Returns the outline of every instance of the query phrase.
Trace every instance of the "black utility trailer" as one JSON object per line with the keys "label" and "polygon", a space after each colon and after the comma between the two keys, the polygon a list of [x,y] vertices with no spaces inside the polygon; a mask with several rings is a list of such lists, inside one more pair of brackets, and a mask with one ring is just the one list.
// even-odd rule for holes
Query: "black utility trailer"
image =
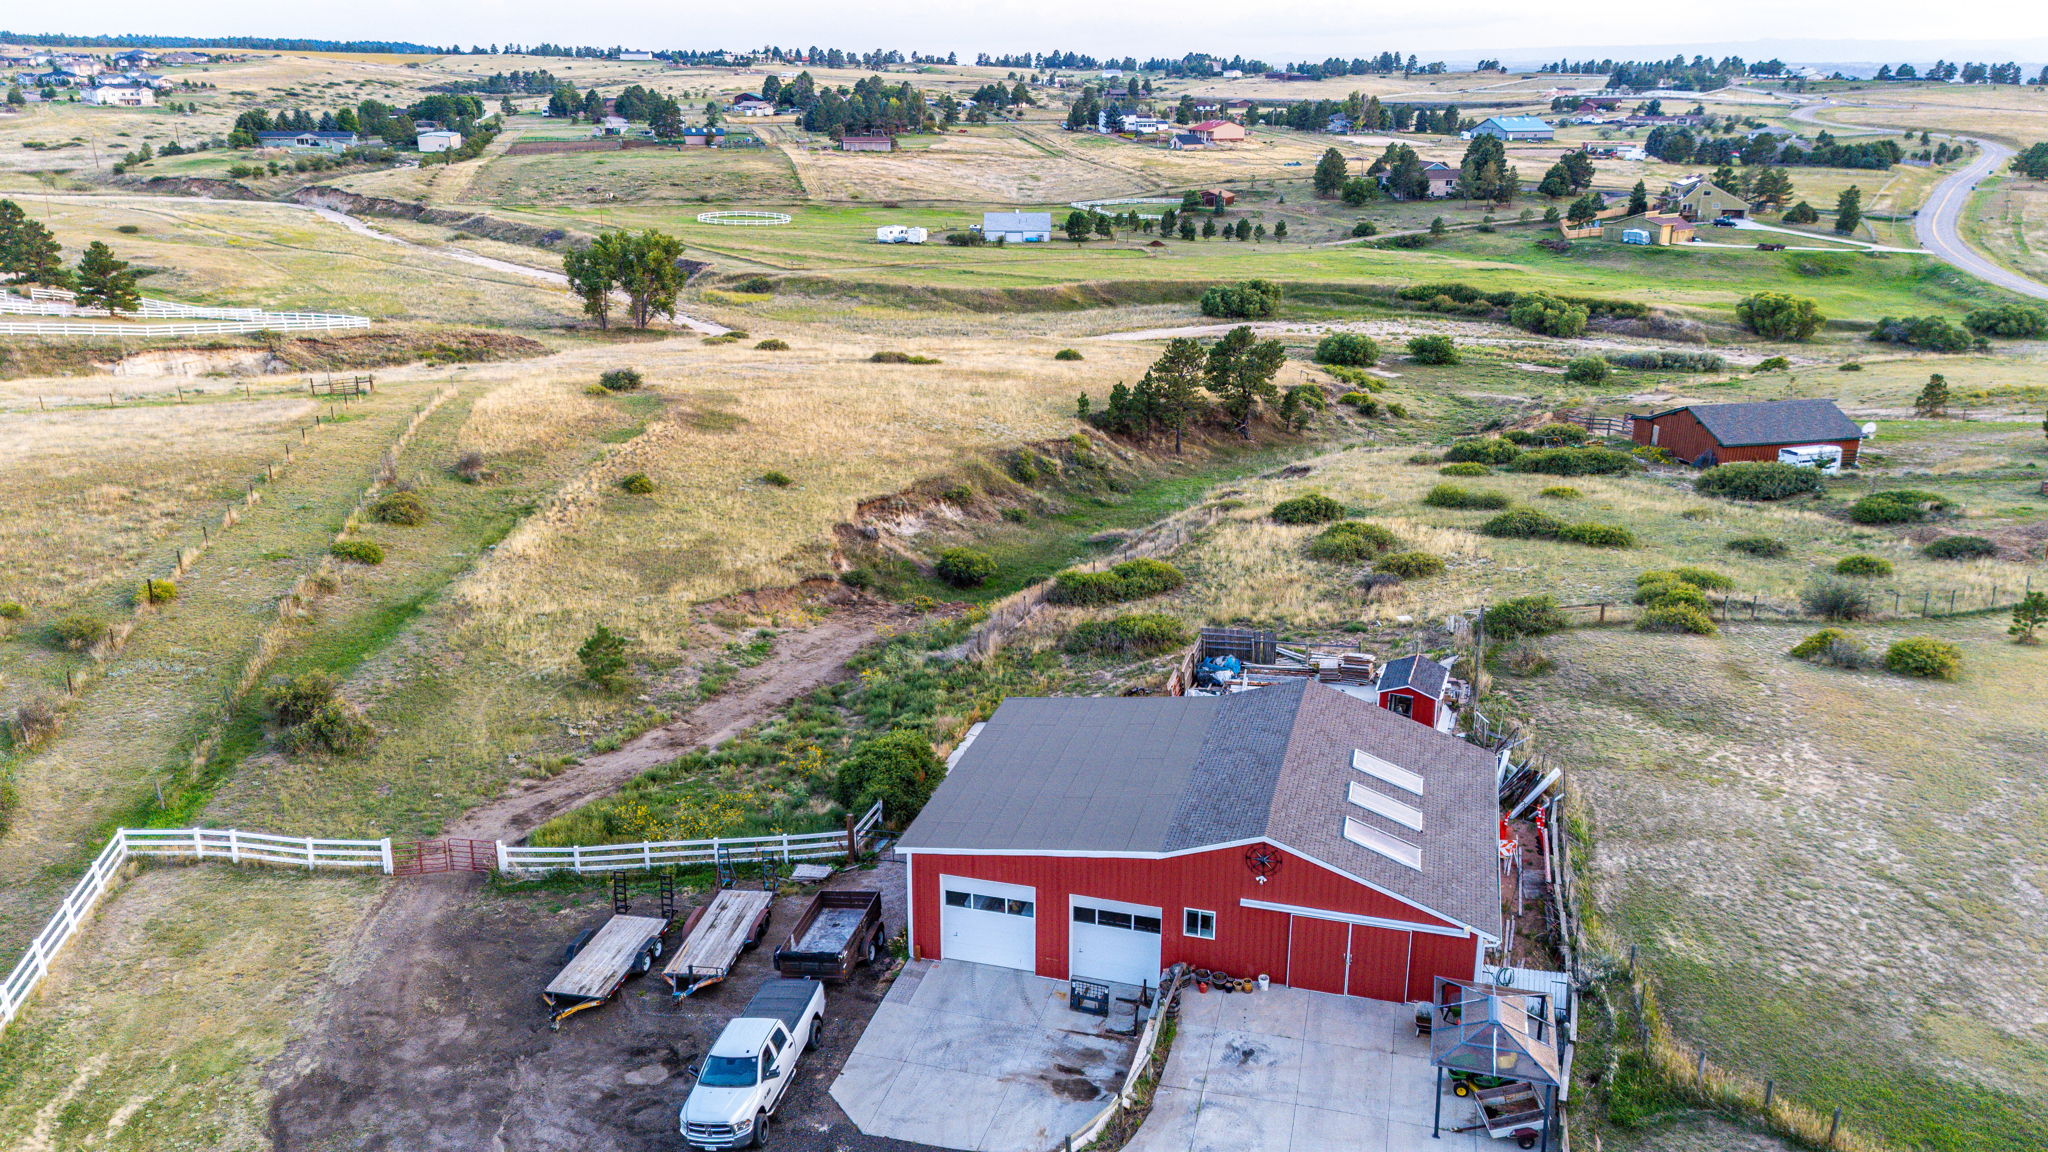
{"label": "black utility trailer", "polygon": [[885,936],[881,893],[872,891],[839,890],[819,892],[798,920],[786,943],[774,951],[774,969],[784,977],[806,977],[824,981],[847,980],[857,967],[872,962],[880,952]]}

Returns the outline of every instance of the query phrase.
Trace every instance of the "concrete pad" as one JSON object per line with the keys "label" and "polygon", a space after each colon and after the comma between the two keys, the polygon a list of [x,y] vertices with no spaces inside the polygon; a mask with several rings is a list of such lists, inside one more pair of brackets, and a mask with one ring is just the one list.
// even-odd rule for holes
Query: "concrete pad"
{"label": "concrete pad", "polygon": [[911,1004],[930,1011],[947,1012],[987,1020],[1038,1022],[1043,1016],[1051,990],[1060,985],[1029,973],[986,965],[958,963],[939,963],[918,984]]}
{"label": "concrete pad", "polygon": [[1203,1089],[1212,1068],[1210,1060],[1218,1031],[1214,1027],[1190,1024],[1186,1021],[1184,1009],[1182,1022],[1177,1026],[1171,1050],[1160,1080],[1161,1085],[1184,1089]]}
{"label": "concrete pad", "polygon": [[831,1085],[830,1094],[855,1125],[864,1130],[879,1117],[882,1103],[904,1065],[901,1061],[864,1054],[857,1050],[848,1055],[840,1074]]}
{"label": "concrete pad", "polygon": [[998,1079],[965,1071],[905,1063],[876,1111],[872,1126],[863,1124],[862,1131],[872,1134],[884,1133],[893,1138],[960,1150],[980,1150],[1006,1086]]}
{"label": "concrete pad", "polygon": [[1380,1010],[1381,1003],[1354,997],[1328,997],[1328,1004],[1319,1000],[1308,1014],[1304,1037],[1312,1042],[1340,1045],[1385,1053],[1392,1050],[1393,1037],[1387,1014]]}
{"label": "concrete pad", "polygon": [[1105,1091],[1099,1099],[1088,1101],[1065,1100],[1065,1107],[1046,1107],[1047,1098],[1059,1095],[1044,1081],[1034,1078],[1009,1082],[978,1147],[983,1152],[1037,1152],[1060,1147],[1063,1140],[1108,1104],[1110,1095]]}
{"label": "concrete pad", "polygon": [[1205,994],[1190,990],[1183,994],[1180,1004],[1180,1020],[1183,1026],[1193,1024],[1211,1027],[1218,1027],[1225,996],[1214,992]]}
{"label": "concrete pad", "polygon": [[1151,1111],[1138,1131],[1125,1146],[1123,1152],[1190,1152],[1194,1136],[1194,1127],[1200,1100],[1200,1092],[1166,1086],[1163,1082],[1154,1092]]}
{"label": "concrete pad", "polygon": [[[1408,1109],[1415,1116],[1427,1118],[1431,1104],[1438,1091],[1437,1070],[1426,1058],[1396,1054],[1387,1057],[1389,1098],[1397,1109]],[[1446,1076],[1443,1089],[1447,1106],[1454,1101],[1464,1103],[1449,1093],[1449,1082]]]}
{"label": "concrete pad", "polygon": [[1301,1056],[1301,1073],[1294,1102],[1299,1106],[1325,1109],[1360,1117],[1383,1117],[1388,1114],[1390,1102],[1390,1068],[1387,1054],[1366,1049],[1304,1041]]}
{"label": "concrete pad", "polygon": [[1384,1114],[1369,1116],[1299,1105],[1294,1109],[1289,1152],[1385,1152],[1387,1144],[1387,1121]]}
{"label": "concrete pad", "polygon": [[1291,1106],[1302,1078],[1302,1041],[1295,1038],[1240,1031],[1222,1031],[1217,1034],[1211,1054],[1211,1069],[1205,1087],[1209,1093],[1222,1093]]}
{"label": "concrete pad", "polygon": [[1325,1007],[1324,1002],[1345,999],[1340,997],[1309,993],[1275,994],[1290,990],[1274,989],[1264,993],[1210,994],[1220,998],[1217,1026],[1221,1029],[1256,1033],[1270,1036],[1299,1038],[1304,1035],[1311,1006]]}
{"label": "concrete pad", "polygon": [[[1450,1131],[1452,1127],[1472,1121],[1476,1116],[1463,1116],[1453,1121],[1453,1111],[1447,1099],[1442,1137],[1432,1140],[1430,1123],[1425,1116],[1420,1124],[1397,1118],[1390,1121],[1387,1130],[1386,1152],[1492,1152],[1497,1144],[1481,1132],[1457,1134]],[[1498,1146],[1513,1149],[1513,1142],[1505,1142]]]}
{"label": "concrete pad", "polygon": [[1204,1094],[1195,1122],[1190,1152],[1290,1152],[1293,1106],[1210,1091]]}

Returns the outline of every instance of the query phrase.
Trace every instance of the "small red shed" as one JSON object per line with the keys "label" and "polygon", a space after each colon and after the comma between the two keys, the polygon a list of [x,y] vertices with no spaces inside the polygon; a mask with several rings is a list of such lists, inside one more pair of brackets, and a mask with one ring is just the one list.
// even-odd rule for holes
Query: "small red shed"
{"label": "small red shed", "polygon": [[1632,437],[1637,444],[1664,447],[1678,460],[1700,467],[1740,461],[1777,461],[1780,449],[1832,445],[1840,448],[1842,466],[1854,466],[1865,431],[1828,398],[1753,402],[1685,405],[1646,416],[1632,416]]}
{"label": "small red shed", "polygon": [[1420,655],[1410,655],[1388,662],[1382,669],[1376,687],[1380,707],[1433,728],[1438,727],[1440,720],[1452,718],[1442,703],[1448,680],[1448,672],[1443,665]]}
{"label": "small red shed", "polygon": [[1469,980],[1501,933],[1494,756],[1312,680],[1287,684],[1216,697],[1009,699],[958,754],[946,778],[897,846],[906,859],[912,955],[1023,969],[1046,977],[1157,984],[1163,970],[1177,962],[1312,990],[1392,1000],[1427,999],[1437,975]]}

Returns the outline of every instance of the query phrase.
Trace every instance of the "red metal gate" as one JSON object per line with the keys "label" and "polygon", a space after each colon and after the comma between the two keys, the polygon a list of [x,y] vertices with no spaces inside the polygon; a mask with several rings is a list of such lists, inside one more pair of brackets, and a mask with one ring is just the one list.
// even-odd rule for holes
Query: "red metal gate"
{"label": "red metal gate", "polygon": [[496,842],[492,841],[450,838],[444,839],[396,843],[392,845],[393,874],[401,876],[462,871],[487,872],[495,870],[497,862]]}

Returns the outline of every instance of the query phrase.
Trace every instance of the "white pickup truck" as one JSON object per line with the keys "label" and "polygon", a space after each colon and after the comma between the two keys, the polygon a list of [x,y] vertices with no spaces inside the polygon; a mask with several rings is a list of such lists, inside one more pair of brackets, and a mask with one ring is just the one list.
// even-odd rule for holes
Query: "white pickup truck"
{"label": "white pickup truck", "polygon": [[680,1113],[680,1129],[688,1147],[713,1150],[762,1146],[768,1137],[771,1117],[791,1084],[802,1053],[815,1046],[824,1018],[824,986],[812,980],[773,978],[765,983],[740,1016],[728,1022],[708,1053]]}

